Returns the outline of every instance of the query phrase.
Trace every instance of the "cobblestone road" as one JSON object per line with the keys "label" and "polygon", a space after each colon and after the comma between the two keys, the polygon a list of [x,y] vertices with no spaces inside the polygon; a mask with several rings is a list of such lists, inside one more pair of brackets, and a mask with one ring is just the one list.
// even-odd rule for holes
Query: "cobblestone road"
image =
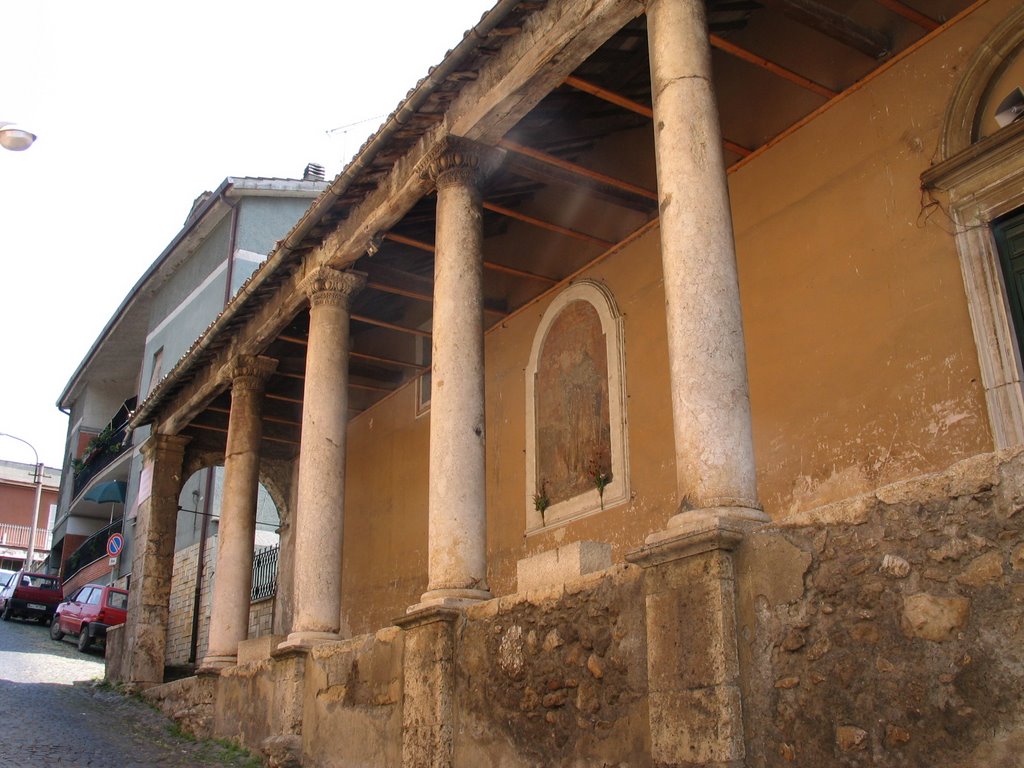
{"label": "cobblestone road", "polygon": [[86,766],[92,768],[144,768],[150,766],[185,768],[195,766],[259,766],[249,755],[226,749],[215,742],[199,742],[177,735],[169,721],[142,702],[89,683],[103,677],[102,650],[80,654],[70,638],[58,643],[51,640],[45,626],[14,620],[0,623],[0,765],[4,768],[52,768],[56,766]]}

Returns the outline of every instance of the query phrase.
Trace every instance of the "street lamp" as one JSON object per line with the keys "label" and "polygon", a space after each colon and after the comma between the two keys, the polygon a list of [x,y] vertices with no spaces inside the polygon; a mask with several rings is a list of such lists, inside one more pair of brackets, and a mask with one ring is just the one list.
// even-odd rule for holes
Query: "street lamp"
{"label": "street lamp", "polygon": [[22,151],[28,148],[33,144],[37,137],[36,135],[22,128],[11,122],[0,121],[0,146],[11,151]]}
{"label": "street lamp", "polygon": [[0,433],[0,437],[7,437],[28,445],[32,450],[35,456],[35,499],[32,525],[30,533],[28,550],[25,563],[27,568],[31,568],[33,559],[35,554],[35,537],[38,521],[40,509],[42,488],[42,482],[44,467],[39,461],[38,453],[32,444],[25,440],[16,436],[6,433]]}

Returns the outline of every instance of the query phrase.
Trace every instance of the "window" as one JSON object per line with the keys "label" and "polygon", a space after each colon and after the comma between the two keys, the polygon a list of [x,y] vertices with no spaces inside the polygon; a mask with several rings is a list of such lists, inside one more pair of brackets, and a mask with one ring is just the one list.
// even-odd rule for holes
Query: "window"
{"label": "window", "polygon": [[994,224],[993,230],[1003,275],[1012,324],[1015,331],[1018,353],[1022,348],[1021,341],[1024,337],[1024,211],[1018,210]]}
{"label": "window", "polygon": [[620,504],[630,498],[626,441],[621,317],[607,288],[593,281],[578,281],[557,296],[542,317],[535,336],[526,377],[526,476],[526,529],[530,533]]}
{"label": "window", "polygon": [[146,392],[148,396],[152,391],[161,378],[162,374],[162,365],[163,347],[161,347],[153,353],[152,364],[149,383]]}

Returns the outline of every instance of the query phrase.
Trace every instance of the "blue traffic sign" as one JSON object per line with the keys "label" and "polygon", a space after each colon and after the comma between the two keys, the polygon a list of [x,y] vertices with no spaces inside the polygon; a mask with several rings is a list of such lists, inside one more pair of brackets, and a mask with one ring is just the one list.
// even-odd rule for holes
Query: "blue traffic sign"
{"label": "blue traffic sign", "polygon": [[124,539],[122,533],[112,533],[108,539],[106,547],[107,554],[111,557],[118,557],[124,546]]}

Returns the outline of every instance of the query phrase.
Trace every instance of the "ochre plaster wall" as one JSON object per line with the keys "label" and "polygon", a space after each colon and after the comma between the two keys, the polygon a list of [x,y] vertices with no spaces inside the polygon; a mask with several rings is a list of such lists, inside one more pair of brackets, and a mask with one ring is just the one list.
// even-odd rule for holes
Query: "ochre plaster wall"
{"label": "ochre plaster wall", "polygon": [[942,117],[961,70],[984,36],[1014,5],[992,1],[730,176],[748,354],[760,498],[773,518],[854,495],[895,480],[942,468],[955,460],[993,448],[951,220],[921,194],[919,176],[936,158]]}
{"label": "ochre plaster wall", "polygon": [[[987,32],[1013,7],[1004,0],[994,0],[730,175],[749,366],[760,498],[774,520],[936,469],[992,448],[958,259],[948,218],[921,196],[918,176],[934,159],[943,112],[962,67]],[[609,541],[616,562],[671,516],[676,499],[661,271],[656,226],[583,275],[606,284],[623,313],[631,501],[525,539],[525,369],[537,325],[552,296],[545,297],[488,333],[486,345],[489,582],[493,594],[514,593],[516,560],[578,539]],[[416,602],[426,585],[428,416],[415,419],[412,385],[355,419],[350,428],[343,586],[343,625],[353,634],[375,630]],[[485,242],[488,253],[508,251],[511,234]]]}

